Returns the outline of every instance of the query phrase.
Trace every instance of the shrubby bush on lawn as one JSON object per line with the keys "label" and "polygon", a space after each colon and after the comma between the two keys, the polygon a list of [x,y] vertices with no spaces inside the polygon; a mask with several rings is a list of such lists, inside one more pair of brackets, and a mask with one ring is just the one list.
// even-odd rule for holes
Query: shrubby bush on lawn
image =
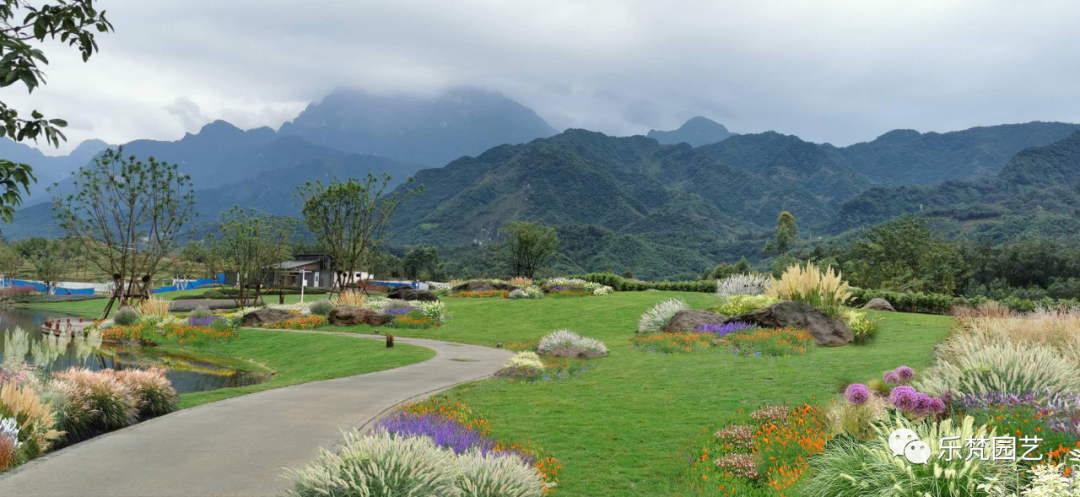
{"label": "shrubby bush on lawn", "polygon": [[869,318],[865,311],[859,311],[852,309],[848,309],[843,312],[843,320],[848,326],[853,333],[855,344],[864,344],[870,341],[876,334],[879,319]]}
{"label": "shrubby bush on lawn", "polygon": [[535,352],[527,351],[516,353],[510,360],[496,375],[500,377],[519,379],[528,379],[535,378],[544,372],[545,367],[541,359]]}
{"label": "shrubby bush on lawn", "polygon": [[658,303],[643,314],[640,319],[637,333],[642,334],[661,332],[667,323],[678,311],[688,309],[688,305],[683,301],[678,299],[670,299]]}
{"label": "shrubby bush on lawn", "polygon": [[324,299],[313,302],[309,307],[309,311],[313,314],[323,316],[328,316],[335,307],[334,303]]}
{"label": "shrubby bush on lawn", "polygon": [[727,316],[736,316],[765,308],[780,301],[766,295],[736,295],[726,296],[721,296],[721,303],[711,308],[710,310]]}
{"label": "shrubby bush on lawn", "polygon": [[538,344],[537,351],[541,354],[563,357],[588,357],[592,358],[606,356],[609,352],[604,343],[595,339],[584,337],[565,329],[560,329],[542,338]]}

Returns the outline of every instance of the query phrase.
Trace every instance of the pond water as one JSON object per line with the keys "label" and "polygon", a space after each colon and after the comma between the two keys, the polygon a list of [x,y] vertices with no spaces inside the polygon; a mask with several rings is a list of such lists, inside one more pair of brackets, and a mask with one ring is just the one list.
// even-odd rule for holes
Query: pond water
{"label": "pond water", "polygon": [[[171,353],[152,347],[127,346],[111,344],[94,345],[78,339],[68,340],[41,333],[40,328],[46,319],[66,318],[70,317],[59,313],[20,308],[0,307],[0,363],[4,360],[4,353],[15,354],[18,349],[41,352],[26,354],[25,359],[50,371],[59,371],[74,367],[84,367],[92,370],[111,369],[143,369],[154,367],[166,369],[166,375],[179,393],[199,392],[260,383],[266,379],[265,375],[236,369],[236,365],[226,360],[211,360],[183,353]],[[7,343],[8,332],[17,327],[26,331],[27,343],[18,343],[12,333],[12,343]]]}

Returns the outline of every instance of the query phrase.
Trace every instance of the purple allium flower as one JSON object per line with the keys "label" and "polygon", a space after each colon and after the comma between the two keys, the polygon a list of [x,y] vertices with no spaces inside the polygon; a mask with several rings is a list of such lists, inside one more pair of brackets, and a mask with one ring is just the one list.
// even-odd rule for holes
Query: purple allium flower
{"label": "purple allium flower", "polygon": [[886,384],[900,384],[900,379],[896,371],[886,371],[883,378]]}
{"label": "purple allium flower", "polygon": [[860,406],[864,404],[868,401],[870,393],[868,388],[865,384],[852,384],[847,387],[845,391],[845,396],[849,402],[855,405]]}
{"label": "purple allium flower", "polygon": [[905,383],[909,383],[914,378],[914,373],[913,369],[907,366],[901,366],[896,369],[896,372],[904,384]]}
{"label": "purple allium flower", "polygon": [[913,411],[917,414],[924,415],[931,413],[932,400],[929,396],[923,393],[916,393],[915,403]]}
{"label": "purple allium flower", "polygon": [[937,413],[942,413],[946,410],[946,406],[944,401],[941,398],[935,397],[930,399],[930,411]]}
{"label": "purple allium flower", "polygon": [[902,410],[912,410],[915,408],[917,399],[917,393],[914,388],[907,386],[897,386],[891,393],[889,399],[896,408]]}

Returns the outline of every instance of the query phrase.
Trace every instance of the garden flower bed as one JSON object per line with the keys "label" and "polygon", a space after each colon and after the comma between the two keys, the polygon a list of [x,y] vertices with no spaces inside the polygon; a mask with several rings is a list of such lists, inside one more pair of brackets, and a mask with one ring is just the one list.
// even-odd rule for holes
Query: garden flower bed
{"label": "garden flower bed", "polygon": [[238,329],[226,320],[218,318],[211,318],[207,321],[199,321],[200,324],[182,323],[170,323],[160,324],[149,322],[143,322],[129,326],[111,326],[100,331],[103,340],[117,342],[137,342],[144,345],[152,345],[170,343],[181,345],[208,346],[228,342],[239,337]]}
{"label": "garden flower bed", "polygon": [[705,324],[695,332],[683,333],[656,333],[636,335],[630,341],[639,350],[651,353],[666,354],[675,354],[716,351],[747,357],[785,357],[805,354],[814,347],[814,339],[804,331],[792,328],[760,328],[741,323],[730,323],[725,325]]}
{"label": "garden flower bed", "polygon": [[266,329],[282,329],[305,330],[312,330],[326,324],[327,320],[325,316],[314,314],[302,316],[281,321],[275,323],[265,324],[262,327]]}

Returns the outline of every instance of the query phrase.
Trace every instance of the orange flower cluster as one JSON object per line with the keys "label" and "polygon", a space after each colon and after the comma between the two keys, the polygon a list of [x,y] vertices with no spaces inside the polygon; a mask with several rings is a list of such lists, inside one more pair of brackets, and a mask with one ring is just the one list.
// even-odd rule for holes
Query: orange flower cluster
{"label": "orange flower cluster", "polygon": [[270,329],[312,330],[327,323],[326,317],[315,314],[289,319],[282,321],[263,325],[263,328]]}
{"label": "orange flower cluster", "polygon": [[727,334],[721,339],[736,355],[756,355],[772,357],[779,357],[805,354],[814,342],[813,337],[806,331],[790,327],[784,328],[760,328],[745,332]]}
{"label": "orange flower cluster", "polygon": [[535,351],[537,347],[537,342],[516,342],[504,346],[506,349],[517,352],[526,351]]}
{"label": "orange flower cluster", "polygon": [[[456,421],[471,430],[475,430],[485,437],[492,438],[492,432],[490,424],[483,414],[462,403],[440,398],[431,398],[422,402],[403,405],[400,409],[407,412],[418,415],[434,413]],[[499,451],[503,450],[525,455],[532,459],[537,470],[547,484],[549,489],[557,482],[559,470],[563,468],[556,458],[546,455],[542,449],[531,442],[517,443],[509,443],[497,438],[495,450]]]}
{"label": "orange flower cluster", "polygon": [[636,336],[630,341],[637,349],[648,352],[664,354],[687,353],[705,350],[710,347],[715,337],[710,333],[655,333],[655,334]]}
{"label": "orange flower cluster", "polygon": [[[740,412],[742,420],[715,434],[706,427],[700,434],[705,440],[696,441],[692,455],[686,458],[687,465],[681,479],[696,493],[733,495],[790,497],[792,487],[807,471],[809,456],[823,452],[829,437],[826,430],[824,417],[818,406],[805,404],[783,416],[751,416],[749,420]],[[719,464],[731,454],[745,454],[745,449],[725,435],[732,431],[731,426],[753,429],[751,454],[756,466],[757,479],[751,479],[744,475],[753,473],[733,471],[730,464]]]}
{"label": "orange flower cluster", "polygon": [[509,292],[501,290],[491,290],[487,291],[460,291],[450,295],[454,297],[469,298],[509,298]]}
{"label": "orange flower cluster", "polygon": [[389,325],[389,326],[397,328],[420,328],[424,329],[437,328],[439,324],[436,319],[428,316],[417,317],[407,316],[408,315],[395,318]]}
{"label": "orange flower cluster", "polygon": [[558,290],[554,291],[551,291],[545,295],[548,297],[585,297],[593,295],[591,291],[583,290]]}
{"label": "orange flower cluster", "polygon": [[239,334],[235,328],[224,326],[195,326],[188,324],[169,324],[161,325],[140,324],[132,326],[115,326],[101,331],[102,339],[108,341],[134,341],[146,344],[169,342],[175,342],[181,345],[201,345],[227,342],[239,337]]}

